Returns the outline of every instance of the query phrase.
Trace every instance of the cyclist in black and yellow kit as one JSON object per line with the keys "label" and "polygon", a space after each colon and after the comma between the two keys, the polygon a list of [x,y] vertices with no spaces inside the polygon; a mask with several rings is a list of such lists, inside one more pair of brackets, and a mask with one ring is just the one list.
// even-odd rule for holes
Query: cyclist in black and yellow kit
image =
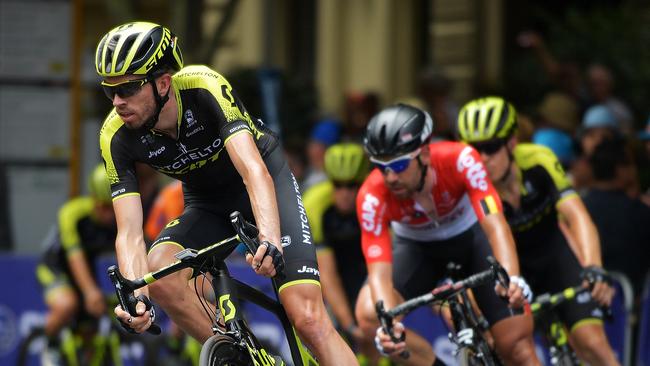
{"label": "cyclist in black and yellow kit", "polygon": [[[285,262],[285,278],[278,280],[280,300],[298,333],[322,365],[353,365],[357,363],[353,353],[330,323],[322,298],[315,252],[298,184],[289,169],[276,136],[259,121],[251,117],[225,78],[208,67],[199,65],[184,67],[178,40],[167,28],[148,22],[136,22],[118,26],[107,33],[98,44],[95,61],[96,70],[103,79],[102,86],[114,107],[106,119],[100,133],[100,146],[110,182],[118,228],[116,247],[120,269],[126,278],[135,278],[175,261],[174,255],[185,248],[201,248],[234,234],[228,215],[236,209],[249,219],[254,218],[262,244],[254,256],[247,254],[247,260],[257,274],[272,277],[281,263],[281,252]],[[185,208],[182,215],[168,224],[153,243],[148,255],[145,250],[142,212],[133,166],[136,161],[148,164],[160,172],[183,182]],[[212,333],[210,322],[188,281],[192,274],[189,269],[165,278],[136,292],[136,295],[151,295],[179,326],[198,340],[205,341]],[[140,301],[137,306],[138,316],[131,316],[119,307],[115,310],[119,320],[137,332],[145,331],[152,322],[152,315]],[[281,235],[286,246],[280,246]]]}
{"label": "cyclist in black and yellow kit", "polygon": [[[591,293],[591,299],[578,298],[574,301],[559,307],[560,318],[569,329],[572,342],[579,356],[592,365],[617,365],[617,361],[605,335],[602,320],[603,314],[596,304],[609,305],[613,295],[613,290],[607,281],[607,276],[602,266],[599,238],[595,227],[580,198],[573,189],[564,172],[560,163],[552,151],[540,145],[524,143],[518,144],[514,133],[517,128],[516,111],[512,105],[500,97],[487,97],[470,101],[461,109],[457,122],[457,132],[461,140],[470,144],[480,153],[490,177],[498,191],[503,203],[505,215],[515,237],[522,273],[536,293],[557,292],[580,283],[581,275],[589,272],[598,279]],[[567,226],[569,235],[577,243],[572,249],[559,226],[560,219]]]}
{"label": "cyclist in black and yellow kit", "polygon": [[324,157],[324,167],[328,180],[317,184],[306,190],[304,196],[304,203],[313,234],[313,239],[317,249],[317,254],[324,296],[340,330],[357,346],[357,350],[366,355],[377,355],[372,342],[364,342],[363,334],[357,326],[354,317],[354,304],[367,275],[364,258],[361,248],[361,230],[358,223],[355,207],[355,202],[358,189],[369,172],[369,162],[361,144],[347,142],[333,145],[326,150]]}
{"label": "cyclist in black and yellow kit", "polygon": [[114,214],[111,202],[110,187],[103,165],[98,165],[92,172],[89,178],[89,187],[90,195],[74,198],[64,204],[59,210],[56,229],[46,240],[46,250],[36,270],[38,280],[43,287],[48,311],[44,328],[50,342],[50,347],[55,348],[59,332],[73,321],[81,309],[96,318],[106,313],[106,302],[96,280],[94,261],[99,255],[114,252],[114,242],[117,234]]}

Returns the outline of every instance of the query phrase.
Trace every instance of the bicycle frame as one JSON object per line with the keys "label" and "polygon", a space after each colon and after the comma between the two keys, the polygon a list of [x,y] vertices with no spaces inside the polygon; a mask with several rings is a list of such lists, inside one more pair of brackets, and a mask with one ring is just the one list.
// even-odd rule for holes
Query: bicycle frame
{"label": "bicycle frame", "polygon": [[[188,248],[176,254],[177,261],[159,270],[145,274],[142,278],[131,281],[123,278],[116,266],[112,266],[107,270],[115,286],[117,295],[123,308],[130,308],[134,298],[133,291],[150,284],[168,275],[186,268],[201,270],[206,269],[212,276],[212,284],[215,291],[218,307],[222,315],[226,328],[225,332],[213,323],[213,332],[229,335],[237,341],[243,342],[252,358],[261,365],[269,365],[273,364],[268,353],[254,336],[242,314],[240,303],[240,299],[246,300],[258,305],[274,314],[280,321],[284,330],[294,364],[298,366],[318,366],[317,362],[306,349],[299,338],[297,333],[291,324],[279,300],[274,300],[260,291],[232,277],[224,261],[241,241],[247,246],[249,251],[254,253],[258,245],[254,238],[258,233],[252,232],[254,226],[244,221],[239,212],[230,215],[237,234],[198,251]],[[278,294],[278,287],[274,279],[273,286],[276,298]],[[152,325],[153,333],[160,333],[160,328]],[[212,264],[205,266],[206,260],[211,260]]]}
{"label": "bicycle frame", "polygon": [[575,353],[568,342],[569,336],[554,310],[559,304],[573,299],[580,294],[590,290],[580,286],[568,288],[555,295],[543,294],[537,297],[534,303],[531,304],[531,311],[535,318],[536,329],[540,329],[549,344],[548,346],[551,364],[556,365],[564,364],[565,360],[574,365],[579,365],[580,363]]}

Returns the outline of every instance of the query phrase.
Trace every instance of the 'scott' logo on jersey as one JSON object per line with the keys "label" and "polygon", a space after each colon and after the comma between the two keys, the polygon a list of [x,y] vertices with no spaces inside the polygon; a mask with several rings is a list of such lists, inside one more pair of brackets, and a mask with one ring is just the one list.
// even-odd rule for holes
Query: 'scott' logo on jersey
{"label": "'scott' logo on jersey", "polygon": [[377,236],[381,230],[381,224],[375,226],[375,221],[377,214],[377,208],[379,204],[379,199],[368,192],[365,196],[364,201],[362,205],[362,223],[363,229],[367,231],[372,232]]}
{"label": "'scott' logo on jersey", "polygon": [[488,185],[486,178],[487,174],[482,163],[476,160],[474,156],[471,155],[472,148],[468,146],[469,147],[464,148],[457,160],[457,170],[462,173],[464,170],[467,178],[473,188],[477,188],[483,191],[487,191]]}

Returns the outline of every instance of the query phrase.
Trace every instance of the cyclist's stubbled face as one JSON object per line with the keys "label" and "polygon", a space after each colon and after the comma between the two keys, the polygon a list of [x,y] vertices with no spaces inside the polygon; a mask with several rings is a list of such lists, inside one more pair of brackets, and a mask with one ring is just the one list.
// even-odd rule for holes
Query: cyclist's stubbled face
{"label": "cyclist's stubbled face", "polygon": [[357,184],[350,184],[346,185],[335,185],[333,196],[334,204],[336,208],[340,213],[347,214],[353,213],[355,211],[356,203],[356,196],[358,191],[359,185]]}
{"label": "cyclist's stubbled face", "polygon": [[509,161],[509,157],[508,148],[514,148],[514,144],[511,139],[507,144],[503,144],[497,151],[492,154],[490,154],[483,152],[479,152],[479,153],[487,171],[491,181],[494,182],[501,178],[505,176],[506,171],[510,166]]}
{"label": "cyclist's stubbled face", "polygon": [[[383,170],[383,177],[387,188],[399,199],[406,199],[411,197],[415,192],[420,183],[421,175],[421,171],[420,166],[417,161],[417,156],[410,161],[408,166],[404,171],[397,173],[389,169]],[[422,147],[419,155],[420,161],[425,165],[429,165],[429,151],[428,144]]]}
{"label": "cyclist's stubbled face", "polygon": [[[121,97],[118,95],[114,95],[112,103],[121,119],[127,128],[132,129],[137,129],[143,126],[146,121],[154,115],[156,106],[151,83],[147,82],[134,94],[128,97]],[[133,75],[107,78],[105,80],[112,84],[116,84],[130,80],[135,80],[141,78]]]}

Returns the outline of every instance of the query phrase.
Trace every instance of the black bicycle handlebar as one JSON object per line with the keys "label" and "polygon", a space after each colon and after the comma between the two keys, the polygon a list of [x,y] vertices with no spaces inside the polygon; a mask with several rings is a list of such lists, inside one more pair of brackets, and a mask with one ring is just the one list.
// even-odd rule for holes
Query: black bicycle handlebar
{"label": "black bicycle handlebar", "polygon": [[[124,278],[116,265],[110,266],[107,271],[113,285],[121,307],[126,310],[133,316],[137,316],[136,305],[140,299],[134,295],[134,291],[147,285],[167,275],[202,262],[204,258],[214,255],[222,244],[236,240],[243,242],[249,252],[254,255],[260,246],[258,238],[259,232],[256,226],[246,221],[240,212],[235,211],[230,214],[230,220],[237,235],[202,250],[185,249],[182,256],[177,255],[178,261],[157,271],[148,273],[140,279],[131,280]],[[271,256],[276,270],[276,276],[283,276],[284,262],[283,255],[269,243],[265,256]],[[158,324],[153,324],[146,330],[153,334],[160,334],[161,330]],[[234,245],[223,253],[224,258],[233,251]],[[151,309],[149,304],[147,309]]]}
{"label": "black bicycle handlebar", "polygon": [[[507,289],[509,285],[509,276],[503,267],[491,255],[486,258],[490,265],[489,269],[470,276],[464,279],[454,283],[445,284],[434,289],[430,292],[406,301],[389,310],[385,310],[383,300],[379,300],[375,305],[375,309],[379,320],[384,332],[390,336],[392,340],[396,343],[403,340],[403,337],[398,338],[393,335],[393,319],[398,316],[407,314],[415,309],[432,303],[436,301],[443,301],[455,296],[458,292],[485,284],[490,281],[495,280]],[[409,357],[408,350],[399,355],[405,358]]]}

